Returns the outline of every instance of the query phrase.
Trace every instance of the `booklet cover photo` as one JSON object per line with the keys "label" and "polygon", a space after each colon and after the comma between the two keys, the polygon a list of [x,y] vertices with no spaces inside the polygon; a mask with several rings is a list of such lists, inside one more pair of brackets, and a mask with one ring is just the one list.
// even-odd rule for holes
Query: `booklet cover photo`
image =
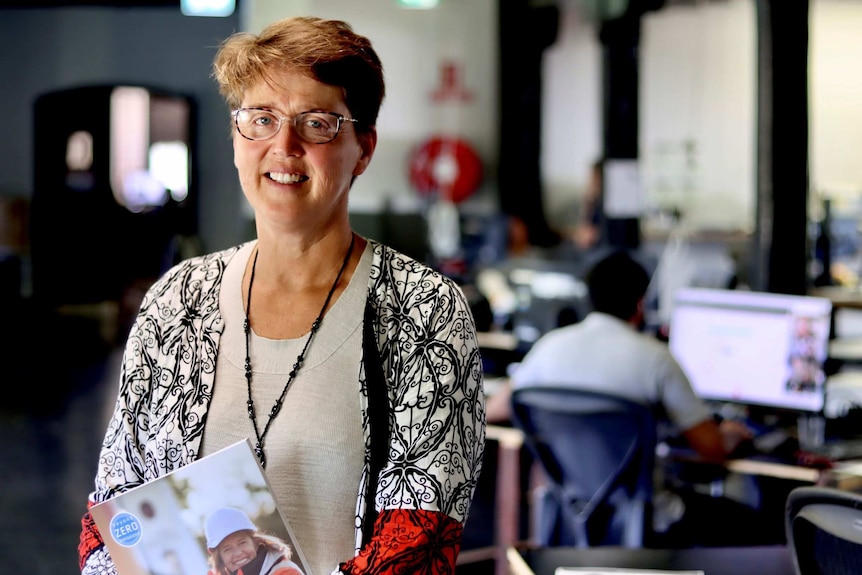
{"label": "booklet cover photo", "polygon": [[287,575],[312,575],[286,519],[278,508],[268,482],[248,440],[244,440],[94,506],[91,512],[120,575],[228,575],[241,569],[245,575],[276,573]]}

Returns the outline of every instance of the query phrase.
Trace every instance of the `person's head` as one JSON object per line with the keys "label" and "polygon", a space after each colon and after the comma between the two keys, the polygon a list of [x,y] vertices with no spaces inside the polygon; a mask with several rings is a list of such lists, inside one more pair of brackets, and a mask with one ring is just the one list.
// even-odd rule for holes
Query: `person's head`
{"label": "person's head", "polygon": [[[605,159],[602,156],[591,163],[589,170],[584,196],[584,198],[590,206],[592,210],[602,210],[601,198],[603,187],[603,181],[605,165]],[[588,215],[592,218],[593,214]]]}
{"label": "person's head", "polygon": [[234,34],[222,43],[213,64],[213,74],[231,110],[235,162],[243,191],[255,211],[257,223],[295,230],[297,226],[314,229],[347,222],[347,193],[355,178],[367,169],[377,143],[376,122],[385,91],[382,65],[369,40],[356,34],[346,22],[309,17],[277,20],[258,35],[243,32]]}
{"label": "person's head", "polygon": [[515,215],[510,215],[507,219],[507,250],[509,254],[514,256],[521,255],[529,251],[531,245],[529,235],[529,229],[526,223],[522,217]]}
{"label": "person's head", "polygon": [[601,188],[601,183],[604,172],[605,162],[604,158],[599,158],[591,163],[590,170],[590,186],[594,187],[598,192]]}
{"label": "person's head", "polygon": [[589,271],[586,279],[591,303],[593,310],[609,314],[628,321],[642,313],[642,301],[649,286],[650,278],[645,268],[624,250],[614,252],[598,261]]}
{"label": "person's head", "polygon": [[290,547],[279,539],[261,532],[244,511],[230,507],[225,507],[217,510],[208,517],[205,526],[205,534],[210,564],[215,573],[226,574],[231,573],[255,559],[262,548],[283,553],[286,559],[290,559],[291,555]]}

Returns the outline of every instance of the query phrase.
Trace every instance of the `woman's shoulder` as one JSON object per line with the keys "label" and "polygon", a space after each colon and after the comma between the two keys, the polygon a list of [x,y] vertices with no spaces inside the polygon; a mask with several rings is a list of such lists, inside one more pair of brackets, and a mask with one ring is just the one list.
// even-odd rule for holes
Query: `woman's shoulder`
{"label": "woman's shoulder", "polygon": [[199,255],[180,261],[164,274],[169,276],[172,272],[183,273],[188,273],[210,268],[217,265],[226,265],[235,254],[246,244],[244,243],[227,248]]}
{"label": "woman's shoulder", "polygon": [[161,277],[155,281],[148,291],[148,295],[152,298],[171,297],[177,293],[176,286],[182,286],[182,292],[186,293],[190,290],[204,292],[218,286],[228,263],[235,254],[242,248],[243,244],[221,250],[191,257],[177,263],[163,273]]}
{"label": "woman's shoulder", "polygon": [[399,281],[407,277],[424,282],[428,285],[433,285],[437,289],[453,289],[460,292],[460,288],[454,280],[438,271],[428,264],[418,260],[386,244],[372,239],[367,239],[372,248],[373,256],[372,268],[378,270],[384,270],[388,273],[378,275],[377,277],[392,277]]}
{"label": "woman's shoulder", "polygon": [[230,260],[245,244],[242,244],[216,251],[198,255],[185,259],[175,264],[164,273],[159,281],[169,278],[174,278],[178,276],[187,276],[191,274],[203,273],[208,274],[212,272],[213,268],[223,268]]}

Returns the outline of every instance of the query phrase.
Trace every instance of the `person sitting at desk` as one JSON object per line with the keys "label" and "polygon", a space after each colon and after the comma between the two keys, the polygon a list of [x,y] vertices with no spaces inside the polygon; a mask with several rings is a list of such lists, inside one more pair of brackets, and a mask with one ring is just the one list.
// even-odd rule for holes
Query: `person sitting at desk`
{"label": "person sitting at desk", "polygon": [[[701,458],[712,463],[722,463],[744,442],[752,438],[751,432],[742,422],[727,420],[718,423],[706,403],[695,394],[687,377],[664,343],[642,331],[644,323],[644,300],[650,279],[644,267],[625,251],[615,251],[598,261],[588,272],[586,279],[592,309],[581,322],[549,331],[537,340],[500,390],[487,400],[486,415],[489,424],[509,421],[511,390],[531,386],[567,386],[610,393],[654,406]],[[757,512],[752,507],[728,498],[716,498],[687,489],[680,493],[666,491],[657,483],[654,505],[654,527],[658,546],[745,545],[752,543],[757,533]],[[734,524],[732,531],[719,526]]]}

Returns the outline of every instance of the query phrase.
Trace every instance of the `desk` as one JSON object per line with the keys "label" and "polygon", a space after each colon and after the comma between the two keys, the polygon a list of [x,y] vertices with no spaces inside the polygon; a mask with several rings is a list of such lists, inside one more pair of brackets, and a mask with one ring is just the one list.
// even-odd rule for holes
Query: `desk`
{"label": "desk", "polygon": [[813,484],[823,485],[829,482],[831,470],[808,467],[763,456],[742,457],[728,460],[722,463],[707,463],[698,455],[690,449],[673,449],[668,453],[657,454],[657,462],[678,463],[695,466],[701,466],[746,475],[756,475]]}
{"label": "desk", "polygon": [[514,351],[518,349],[519,343],[517,338],[513,333],[507,332],[477,332],[477,341],[480,348],[489,349],[494,349],[504,351]]}
{"label": "desk", "polygon": [[517,550],[511,547],[507,552],[510,575],[553,575],[556,567],[611,567],[635,569],[702,570],[707,575],[795,575],[790,551],[784,546],[754,547],[670,549],[635,549],[615,547],[598,547],[583,549],[564,547]]}
{"label": "desk", "polygon": [[825,297],[831,301],[835,309],[843,308],[856,309],[862,309],[862,290],[855,288],[837,287],[834,286],[830,287],[821,287],[810,290],[808,294],[817,297]]}
{"label": "desk", "polygon": [[486,439],[498,443],[498,466],[496,480],[495,504],[497,511],[494,541],[495,545],[494,557],[496,566],[495,575],[507,575],[506,560],[507,548],[518,543],[520,522],[520,454],[523,443],[523,434],[519,429],[493,425],[486,425]]}
{"label": "desk", "polygon": [[[862,462],[856,460],[840,461],[834,462],[830,468],[820,468],[776,460],[772,460],[767,456],[753,456],[728,460],[721,464],[702,463],[711,466],[719,465],[731,472],[746,475],[754,475],[836,488],[853,491],[859,490],[862,485]],[[669,458],[682,462],[697,465],[700,461],[698,457],[691,455],[673,455]]]}
{"label": "desk", "polygon": [[[857,363],[862,362],[862,338],[858,337],[845,337],[833,339],[829,343],[828,358],[847,363]],[[828,379],[827,381],[827,390],[828,388]]]}
{"label": "desk", "polygon": [[[504,558],[508,548],[519,544],[520,508],[520,452],[523,446],[523,434],[518,428],[489,425],[485,428],[487,440],[497,443],[498,455],[495,502],[497,510],[493,555],[496,559],[496,575],[507,575]],[[831,469],[822,469],[752,457],[729,460],[722,465],[729,471],[749,475],[755,475],[855,491],[862,490],[862,461],[850,461],[836,462]],[[696,457],[685,460],[697,464]]]}

